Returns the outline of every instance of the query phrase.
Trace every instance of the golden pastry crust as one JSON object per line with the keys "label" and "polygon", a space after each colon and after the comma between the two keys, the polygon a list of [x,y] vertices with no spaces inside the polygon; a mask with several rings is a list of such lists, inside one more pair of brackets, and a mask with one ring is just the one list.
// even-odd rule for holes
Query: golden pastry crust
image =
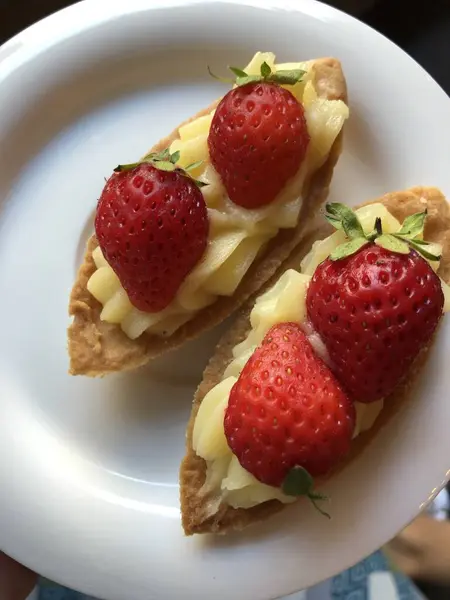
{"label": "golden pastry crust", "polygon": [[[315,213],[327,196],[333,170],[341,151],[342,131],[334,143],[326,162],[305,185],[304,198],[297,228],[281,230],[269,243],[265,252],[252,265],[232,297],[220,297],[210,306],[202,310],[167,339],[145,333],[135,340],[129,339],[119,326],[101,321],[100,316],[102,307],[87,290],[87,282],[95,270],[92,254],[98,244],[94,235],[88,241],[86,253],[70,296],[69,313],[74,319],[68,330],[68,345],[70,360],[70,374],[75,375],[102,376],[113,372],[136,369],[164,352],[174,349],[205,331],[217,325],[237,309],[269,279],[300,242]],[[346,82],[339,61],[331,58],[314,60],[315,84],[318,95],[322,98],[347,100]],[[154,146],[153,152],[168,147],[178,136],[178,129]],[[217,101],[187,121],[191,121],[210,112],[216,106]]]}
{"label": "golden pastry crust", "polygon": [[[211,517],[208,512],[208,505],[212,500],[211,494],[203,493],[202,487],[205,481],[206,469],[206,462],[196,455],[192,447],[192,436],[195,419],[200,405],[207,392],[220,381],[225,370],[232,358],[232,348],[245,338],[250,330],[249,315],[254,303],[253,298],[242,310],[231,329],[224,335],[204,372],[203,379],[195,394],[191,416],[187,429],[187,445],[186,454],[180,468],[180,494],[183,529],[188,536],[197,533],[225,533],[229,530],[243,528],[250,524],[264,519],[282,509],[285,505],[276,500],[269,501],[249,509],[235,509],[224,504],[220,506],[218,512]],[[424,236],[426,240],[442,244],[443,250],[439,273],[443,280],[450,284],[450,206],[440,191],[435,188],[416,187],[406,191],[388,194],[379,199],[366,203],[381,202],[401,223],[409,215],[428,209]],[[411,370],[411,374],[386,401],[385,406],[374,426],[368,431],[358,436],[352,445],[351,453],[342,464],[338,465],[333,474],[341,470],[358,455],[383,426],[387,423],[408,398],[408,392],[428,355],[427,348],[422,350]],[[325,225],[308,237],[271,280],[263,288],[268,289],[288,267],[298,268],[303,257],[310,249],[313,242],[329,235],[332,230],[330,226]]]}

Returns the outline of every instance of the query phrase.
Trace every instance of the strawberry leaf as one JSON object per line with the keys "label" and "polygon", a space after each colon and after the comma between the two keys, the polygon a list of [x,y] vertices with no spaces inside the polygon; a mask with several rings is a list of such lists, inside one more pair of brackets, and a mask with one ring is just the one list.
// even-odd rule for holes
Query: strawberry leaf
{"label": "strawberry leaf", "polygon": [[163,170],[169,171],[174,170],[174,166],[180,157],[180,152],[178,151],[170,155],[170,150],[167,148],[160,152],[151,152],[147,154],[138,162],[118,165],[114,170],[116,172],[131,170],[143,163],[150,163]]}
{"label": "strawberry leaf", "polygon": [[376,218],[374,228],[370,234],[366,235],[356,214],[352,209],[342,203],[327,203],[325,217],[332,226],[339,230],[343,230],[349,240],[336,248],[330,255],[330,260],[339,260],[354,254],[368,242],[374,242],[378,245],[392,252],[407,255],[412,247],[426,259],[432,261],[439,261],[441,257],[441,249],[439,245],[428,243],[419,237],[423,234],[427,210],[411,215],[405,219],[399,231],[392,234],[384,234],[382,230],[382,221],[380,217]]}
{"label": "strawberry leaf", "polygon": [[202,160],[191,163],[184,168],[185,171],[189,171],[194,169],[202,165],[203,161]]}
{"label": "strawberry leaf", "polygon": [[422,234],[424,229],[425,221],[427,214],[427,209],[425,211],[408,216],[404,221],[400,230],[395,235],[400,236],[407,238],[409,240],[413,239]]}
{"label": "strawberry leaf", "polygon": [[208,185],[208,184],[199,180],[195,179],[193,179],[194,182],[200,189]]}
{"label": "strawberry leaf", "polygon": [[329,222],[335,226],[337,220],[341,225],[337,228],[342,228],[346,234],[351,239],[360,238],[364,238],[366,237],[363,229],[356,214],[352,209],[345,205],[340,203],[330,203],[326,205],[326,217]]}
{"label": "strawberry leaf", "polygon": [[338,203],[329,203],[325,205],[325,218],[337,229],[343,229],[342,222],[341,211],[341,207],[345,206]]}
{"label": "strawberry leaf", "polygon": [[141,161],[134,163],[119,165],[114,169],[114,172],[119,172],[131,170],[144,163],[148,163],[161,170],[169,172],[174,171],[178,171],[182,173],[193,180],[196,185],[200,188],[204,187],[207,184],[193,178],[188,171],[198,167],[203,161],[198,161],[189,165],[184,170],[176,165],[180,158],[180,151],[177,151],[171,154],[169,149],[167,148],[160,152],[151,152],[144,156]]}
{"label": "strawberry leaf", "polygon": [[[264,80],[264,77],[261,75],[250,75],[241,69],[234,67],[228,67],[233,73],[236,77],[235,81],[236,85],[241,86],[251,83],[256,82],[260,82]],[[262,71],[262,66],[261,69]]]}
{"label": "strawberry leaf", "polygon": [[156,160],[155,165],[158,169],[165,171],[174,171],[176,168],[174,164],[170,161],[157,161]]}
{"label": "strawberry leaf", "polygon": [[420,240],[409,240],[409,245],[414,249],[422,256],[426,259],[432,261],[440,261],[443,256],[440,254],[436,254],[435,251],[436,246],[433,244],[429,244]]}
{"label": "strawberry leaf", "polygon": [[235,76],[235,80],[218,76],[214,74],[208,65],[208,71],[211,76],[222,82],[235,84],[239,86],[245,85],[249,83],[266,82],[275,83],[279,85],[293,85],[300,81],[305,73],[305,71],[300,69],[295,70],[281,70],[277,72],[273,72],[269,64],[264,61],[261,66],[259,75],[255,75],[249,74],[240,68],[229,66],[229,68]]}
{"label": "strawberry leaf", "polygon": [[250,83],[256,83],[260,82],[264,80],[260,75],[248,75],[244,77],[237,77],[236,80],[236,85],[241,86],[242,86],[246,85]]}
{"label": "strawberry leaf", "polygon": [[[212,72],[212,71],[208,64],[207,69],[210,76],[211,76],[215,79],[223,83],[231,84],[235,83],[234,82],[233,78],[227,78],[219,76],[218,76]],[[231,66],[230,69],[232,70]]]}
{"label": "strawberry leaf", "polygon": [[114,172],[119,172],[131,170],[136,167],[140,165],[142,163],[131,163],[127,164],[120,164],[116,167],[114,168]]}
{"label": "strawberry leaf", "polygon": [[299,466],[295,466],[288,472],[282,486],[283,493],[290,496],[302,496],[311,494],[314,484],[314,480],[307,470]]}
{"label": "strawberry leaf", "polygon": [[334,227],[339,230],[342,230],[342,221],[338,218],[330,214],[325,214],[325,217],[328,222]]}
{"label": "strawberry leaf", "polygon": [[179,160],[181,155],[180,151],[176,151],[171,155],[169,155],[169,159],[172,164],[176,164]]}
{"label": "strawberry leaf", "polygon": [[300,81],[301,81],[306,72],[306,71],[299,69],[295,70],[280,70],[267,76],[266,80],[270,82],[276,83],[280,85],[294,85]]}
{"label": "strawberry leaf", "polygon": [[416,239],[412,241],[416,244],[414,245],[427,247],[427,251],[431,252],[431,254],[437,257],[441,258],[442,252],[442,245],[436,242],[428,242],[422,239]]}
{"label": "strawberry leaf", "polygon": [[171,156],[170,152],[171,151],[167,148],[160,152],[151,152],[144,156],[144,157],[141,162],[169,161],[170,161]]}
{"label": "strawberry leaf", "polygon": [[355,213],[352,211],[344,216],[343,215],[342,223],[343,229],[347,236],[351,239],[356,239],[361,237],[365,238],[365,234],[363,229]]}
{"label": "strawberry leaf", "polygon": [[409,254],[410,250],[408,243],[398,238],[393,235],[388,234],[384,234],[375,239],[375,243],[379,246],[384,248],[395,253],[404,254]]}
{"label": "strawberry leaf", "polygon": [[272,71],[270,67],[267,62],[264,61],[261,66],[261,69],[260,69],[262,77],[265,78],[266,78],[271,75]]}
{"label": "strawberry leaf", "polygon": [[249,76],[248,75],[246,72],[239,68],[230,66],[229,69],[235,74],[237,78],[241,78]]}
{"label": "strawberry leaf", "polygon": [[369,243],[369,240],[364,237],[358,237],[360,238],[355,238],[338,246],[330,255],[330,260],[335,261],[340,260],[348,257],[354,254],[360,250],[364,246]]}
{"label": "strawberry leaf", "polygon": [[288,472],[282,485],[282,490],[284,494],[296,497],[305,496],[309,498],[313,505],[320,513],[328,518],[331,518],[329,514],[321,508],[318,502],[328,500],[328,497],[313,490],[314,486],[314,481],[312,477],[306,469],[300,466],[295,466]]}

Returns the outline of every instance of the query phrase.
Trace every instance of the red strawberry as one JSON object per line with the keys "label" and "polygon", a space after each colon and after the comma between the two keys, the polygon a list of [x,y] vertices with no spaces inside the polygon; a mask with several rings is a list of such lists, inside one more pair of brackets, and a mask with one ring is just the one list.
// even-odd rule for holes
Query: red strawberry
{"label": "red strawberry", "polygon": [[157,168],[158,162],[151,164],[146,162],[141,164],[124,166],[121,171],[113,174],[106,184],[98,203],[95,225],[96,235],[104,256],[119,278],[133,305],[142,311],[155,312],[163,310],[174,298],[181,284],[203,255],[207,244],[209,226],[206,206],[201,191],[193,180],[180,170],[165,171]]}
{"label": "red strawberry", "polygon": [[303,107],[289,91],[279,86],[277,82],[287,83],[295,83],[301,75],[297,75],[288,81],[281,73],[271,74],[269,66],[262,66],[260,81],[255,81],[258,77],[249,77],[243,72],[243,76],[237,79],[237,83],[251,81],[237,87],[226,94],[217,107],[212,122],[208,138],[208,143],[211,162],[219,174],[230,198],[234,203],[249,209],[261,207],[273,201],[288,181],[298,171],[306,153],[310,139],[307,128]]}
{"label": "red strawberry", "polygon": [[316,354],[299,325],[292,323],[284,323],[272,327],[245,366],[238,380],[231,391],[224,422],[226,438],[231,449],[243,467],[262,482],[274,486],[281,486],[294,467],[301,467],[313,477],[326,474],[349,452],[355,421],[355,408],[330,370]]}
{"label": "red strawberry", "polygon": [[[428,344],[442,315],[444,297],[439,279],[430,266],[415,250],[410,250],[403,240],[409,240],[410,244],[425,252],[424,242],[414,238],[421,229],[420,225],[409,238],[406,231],[396,240],[407,247],[400,253],[365,241],[365,245],[354,253],[339,259],[328,258],[317,267],[308,289],[306,302],[309,319],[326,346],[336,376],[355,401],[368,403],[388,396],[405,376],[413,361],[423,347]],[[422,229],[424,214],[411,217],[422,217]],[[389,239],[396,236],[382,236]]]}

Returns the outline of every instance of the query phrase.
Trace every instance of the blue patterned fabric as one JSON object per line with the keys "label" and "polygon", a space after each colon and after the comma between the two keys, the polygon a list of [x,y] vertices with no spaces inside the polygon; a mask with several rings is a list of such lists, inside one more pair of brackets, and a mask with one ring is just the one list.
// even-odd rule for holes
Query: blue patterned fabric
{"label": "blue patterned fabric", "polygon": [[[371,586],[370,577],[372,573],[390,573],[392,577],[393,587],[396,591],[396,600],[419,600],[423,598],[408,578],[398,573],[392,573],[386,560],[381,552],[376,552],[363,561],[328,581],[307,591],[301,596],[296,594],[288,598],[294,600],[298,597],[307,600],[378,600],[375,587]],[[91,598],[50,582],[42,582],[39,587],[39,600],[92,600]],[[386,600],[381,596],[379,600]]]}
{"label": "blue patterned fabric", "polygon": [[91,598],[85,595],[69,589],[49,581],[40,581],[39,587],[38,600],[91,600]]}
{"label": "blue patterned fabric", "polygon": [[[356,565],[333,578],[331,582],[331,596],[330,600],[368,600],[368,579],[370,574],[374,572],[380,572],[390,571],[385,559],[381,552],[377,552]],[[417,596],[411,596],[408,598],[416,600]]]}
{"label": "blue patterned fabric", "polygon": [[[392,587],[397,596],[396,600],[419,600],[424,598],[408,578],[397,572],[392,572],[387,561],[382,553],[378,551],[367,558],[350,569],[333,578],[331,582],[330,595],[330,600],[374,600],[378,598],[376,586],[370,582],[370,576],[374,573],[388,573],[392,580]],[[380,600],[386,600],[380,596]]]}

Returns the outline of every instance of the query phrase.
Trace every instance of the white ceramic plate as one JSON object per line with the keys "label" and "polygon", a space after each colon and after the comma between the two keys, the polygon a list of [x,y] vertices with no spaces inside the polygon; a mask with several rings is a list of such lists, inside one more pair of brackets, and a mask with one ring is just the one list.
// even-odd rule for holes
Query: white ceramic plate
{"label": "white ceramic plate", "polygon": [[207,76],[207,63],[219,72],[228,64],[244,65],[256,49],[275,51],[283,61],[331,55],[341,58],[349,83],[352,112],[343,155],[334,178],[332,199],[356,203],[382,193],[416,184],[438,185],[449,194],[450,129],[450,104],[445,94],[419,66],[389,41],[350,17],[311,0],[120,0],[91,0],[71,7],[31,27],[0,48],[0,316],[0,547],[33,569],[68,586],[108,599],[267,599],[301,589],[344,569],[385,542],[404,526],[443,482],[450,464],[449,390],[450,321],[445,322],[414,398],[352,466],[330,483],[332,522],[319,517],[305,502],[290,508],[271,520],[240,535],[184,539],[180,525],[177,476],[191,396],[219,332],[215,332],[135,374],[92,380],[67,376],[66,336],[68,295],[92,222],[94,207],[104,179],[118,162],[132,161],[169,130],[215,98],[222,87]]}

